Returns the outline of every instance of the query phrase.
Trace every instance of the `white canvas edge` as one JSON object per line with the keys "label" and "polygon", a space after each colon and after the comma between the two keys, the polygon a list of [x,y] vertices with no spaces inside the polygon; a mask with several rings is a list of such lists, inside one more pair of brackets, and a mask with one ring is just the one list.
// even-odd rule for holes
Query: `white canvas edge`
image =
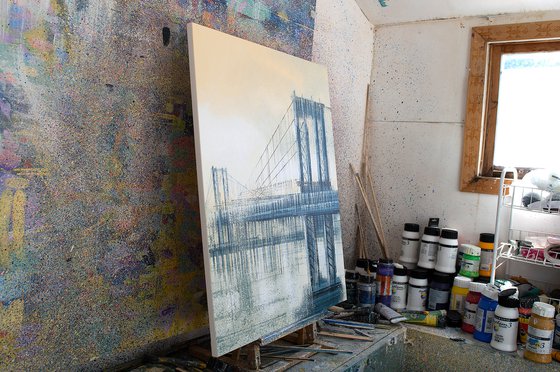
{"label": "white canvas edge", "polygon": [[207,244],[208,240],[208,228],[206,222],[205,198],[203,184],[203,178],[200,176],[203,174],[201,149],[200,142],[200,133],[199,129],[200,121],[197,102],[197,91],[193,37],[194,28],[200,26],[192,22],[187,24],[187,35],[189,66],[189,70],[191,89],[191,100],[192,104],[196,162],[199,205],[199,210],[201,222],[202,239],[204,262],[205,280],[206,286],[210,335],[212,356],[217,357],[217,349],[215,324],[212,320],[214,317],[214,305],[211,292],[211,269],[209,263],[211,259]]}

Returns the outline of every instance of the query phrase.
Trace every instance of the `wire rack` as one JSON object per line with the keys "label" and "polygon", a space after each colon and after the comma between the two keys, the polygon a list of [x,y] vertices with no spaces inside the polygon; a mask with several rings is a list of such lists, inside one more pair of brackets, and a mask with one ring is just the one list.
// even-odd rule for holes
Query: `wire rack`
{"label": "wire rack", "polygon": [[[544,248],[521,248],[509,243],[501,243],[498,249],[498,257],[504,259],[542,266],[560,269],[560,264],[555,264],[549,261],[544,255]],[[551,252],[550,256],[556,259],[560,259],[560,253]],[[497,266],[499,267],[504,262],[502,262]]]}
{"label": "wire rack", "polygon": [[503,191],[503,201],[504,205],[513,209],[529,211],[537,213],[541,213],[555,215],[560,215],[560,193],[555,193],[542,190],[539,189],[521,182],[517,182],[511,185],[503,185],[507,189]]}

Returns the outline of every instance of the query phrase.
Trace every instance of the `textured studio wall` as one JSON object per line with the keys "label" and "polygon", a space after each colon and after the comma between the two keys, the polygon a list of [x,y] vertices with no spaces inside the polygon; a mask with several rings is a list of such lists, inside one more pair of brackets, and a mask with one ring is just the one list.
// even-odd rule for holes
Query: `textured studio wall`
{"label": "textured studio wall", "polygon": [[116,364],[156,346],[179,341],[206,327],[207,321],[190,107],[186,31],[186,22],[193,21],[305,58],[311,59],[315,0],[281,1],[152,0],[148,1],[108,0],[0,0],[0,370],[71,369],[101,367]]}
{"label": "textured studio wall", "polygon": [[385,226],[385,233],[394,259],[400,254],[400,237],[405,222],[416,222],[425,227],[429,217],[440,217],[440,226],[447,226],[459,229],[459,242],[477,244],[480,232],[493,232],[495,223],[497,196],[459,192],[459,182],[466,100],[471,27],[486,25],[529,22],[558,19],[559,11],[551,11],[482,17],[467,17],[442,20],[411,22],[376,27],[370,98],[369,124],[372,147],[370,154],[374,170],[374,180]]}

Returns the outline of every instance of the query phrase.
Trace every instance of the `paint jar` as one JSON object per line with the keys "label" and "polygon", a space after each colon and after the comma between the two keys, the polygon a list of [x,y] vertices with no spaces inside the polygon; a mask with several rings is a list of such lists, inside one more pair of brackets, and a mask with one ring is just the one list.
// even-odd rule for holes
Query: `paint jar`
{"label": "paint jar", "polygon": [[353,305],[357,303],[357,286],[359,278],[359,274],[358,274],[353,270],[345,270],[346,295],[347,295],[346,303]]}
{"label": "paint jar", "polygon": [[424,269],[418,268],[410,271],[407,299],[407,304],[406,309],[409,311],[426,311],[426,303],[428,291],[428,271]]}
{"label": "paint jar", "polygon": [[391,308],[396,311],[401,311],[406,308],[406,304],[408,283],[408,272],[407,268],[399,264],[395,264],[394,273],[392,283]]}
{"label": "paint jar", "polygon": [[377,266],[377,270],[376,281],[377,285],[376,292],[376,303],[382,303],[389,308],[391,301],[391,284],[394,271],[394,265],[392,259],[379,259]]}
{"label": "paint jar", "polygon": [[516,293],[516,289],[507,289],[498,294],[498,305],[495,312],[493,324],[493,330],[491,342],[491,346],[497,350],[509,352],[516,351],[517,347],[518,322],[519,314],[518,310],[519,304],[519,299],[515,298]]}
{"label": "paint jar", "polygon": [[443,273],[435,271],[432,276],[430,286],[428,300],[428,310],[446,310],[449,308],[449,304],[450,294],[452,286],[453,280],[453,275],[447,273]]}
{"label": "paint jar", "polygon": [[458,245],[458,230],[444,228],[441,232],[441,236],[439,240],[438,247],[435,270],[444,273],[448,273],[453,274],[456,272],[455,269],[457,259]]}
{"label": "paint jar", "polygon": [[359,275],[364,275],[368,274],[369,268],[369,260],[365,259],[366,258],[361,258],[356,261],[355,272]]}
{"label": "paint jar", "polygon": [[556,314],[556,320],[554,338],[553,347],[556,349],[560,349],[560,312],[557,316]]}
{"label": "paint jar", "polygon": [[552,305],[541,302],[534,302],[532,309],[532,314],[529,323],[526,347],[524,354],[524,358],[540,363],[551,363],[552,359],[551,354],[554,330],[555,326],[554,321],[554,317],[555,309]]}
{"label": "paint jar", "polygon": [[412,269],[416,268],[419,256],[420,235],[419,230],[419,225],[414,223],[405,223],[403,232],[402,233],[401,254],[399,258],[399,262],[406,266],[408,269]]}
{"label": "paint jar", "polygon": [[479,246],[481,249],[480,265],[479,274],[482,277],[490,277],[491,275],[493,257],[494,245],[494,233],[480,233]]}
{"label": "paint jar", "polygon": [[481,298],[481,292],[486,286],[484,283],[472,282],[469,285],[469,291],[465,300],[465,312],[463,318],[462,330],[468,333],[474,333],[475,329],[476,319],[478,304]]}
{"label": "paint jar", "polygon": [[358,306],[363,307],[373,307],[375,304],[376,288],[375,277],[371,274],[367,274],[365,275],[361,275],[357,284],[358,296]]}
{"label": "paint jar", "polygon": [[466,298],[469,292],[469,285],[473,279],[461,276],[456,276],[453,281],[453,286],[451,290],[451,295],[450,310],[454,310],[463,316],[465,312],[465,306]]}
{"label": "paint jar", "polygon": [[532,308],[533,304],[538,301],[538,297],[525,297],[520,300],[519,313],[519,341],[524,345],[527,341],[527,336],[529,320],[531,316]]}
{"label": "paint jar", "polygon": [[492,337],[494,313],[498,303],[499,288],[491,284],[487,284],[482,291],[482,296],[478,304],[474,334],[474,338],[480,341],[489,343]]}
{"label": "paint jar", "polygon": [[477,246],[469,244],[461,244],[461,248],[463,251],[463,255],[461,261],[459,274],[463,276],[471,278],[475,278],[479,276],[480,260],[481,252],[481,248]]}
{"label": "paint jar", "polygon": [[374,280],[376,279],[378,267],[376,261],[372,260],[369,260],[368,267],[368,273],[373,276]]}
{"label": "paint jar", "polygon": [[439,238],[440,232],[439,228],[435,227],[431,227],[427,226],[429,227],[425,227],[423,236],[420,243],[420,247],[419,260],[417,265],[422,268],[429,269],[434,269],[436,264],[436,260]]}

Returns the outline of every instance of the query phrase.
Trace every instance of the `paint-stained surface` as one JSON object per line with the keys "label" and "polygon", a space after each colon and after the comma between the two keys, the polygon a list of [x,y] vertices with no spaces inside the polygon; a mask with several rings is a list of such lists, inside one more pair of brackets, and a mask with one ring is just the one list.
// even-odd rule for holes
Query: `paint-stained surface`
{"label": "paint-stained surface", "polygon": [[261,338],[317,316],[345,298],[345,292],[339,207],[327,71],[325,67],[193,23],[188,29],[199,184],[200,190],[202,224],[213,356],[219,356]]}
{"label": "paint-stained surface", "polygon": [[[201,1],[169,0],[139,1],[111,0],[0,0],[0,370],[66,369],[112,365],[168,340],[183,339],[206,326],[207,320],[190,103],[186,34],[186,24],[191,20],[306,58],[311,56],[314,1]],[[169,27],[168,42],[164,43],[163,27]]]}

